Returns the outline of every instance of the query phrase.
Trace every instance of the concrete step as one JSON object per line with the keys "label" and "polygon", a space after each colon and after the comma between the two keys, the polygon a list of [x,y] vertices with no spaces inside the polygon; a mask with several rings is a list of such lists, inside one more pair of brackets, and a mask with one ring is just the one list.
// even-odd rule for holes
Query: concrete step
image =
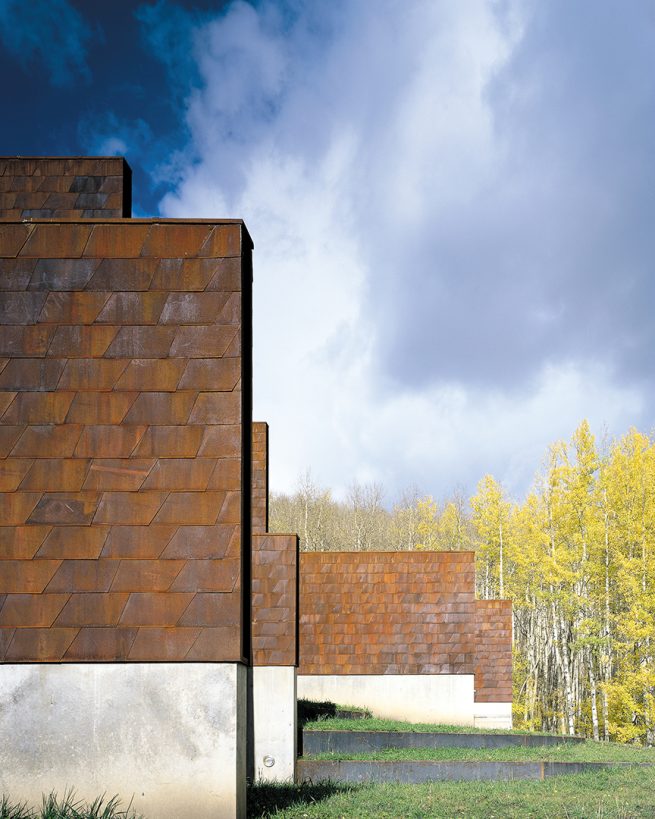
{"label": "concrete step", "polygon": [[331,752],[353,754],[396,748],[472,748],[541,747],[570,743],[584,742],[583,738],[566,736],[533,734],[459,733],[438,733],[394,731],[365,731],[353,730],[313,731],[304,728],[302,738],[302,754],[315,754]]}
{"label": "concrete step", "polygon": [[320,761],[300,759],[297,764],[296,782],[310,781],[314,783],[327,780],[342,783],[386,782],[407,783],[419,783],[433,781],[509,780],[518,779],[542,780],[549,777],[567,774],[573,774],[619,767],[654,767],[652,763],[545,762],[457,761],[440,762],[436,761],[380,761],[350,760]]}

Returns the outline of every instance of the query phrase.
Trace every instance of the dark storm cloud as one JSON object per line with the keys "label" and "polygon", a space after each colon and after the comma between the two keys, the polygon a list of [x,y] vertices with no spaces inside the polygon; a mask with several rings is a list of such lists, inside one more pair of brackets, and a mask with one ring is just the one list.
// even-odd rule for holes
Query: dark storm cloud
{"label": "dark storm cloud", "polygon": [[175,190],[162,201],[162,212],[172,216],[225,213],[244,217],[255,240],[255,408],[270,422],[283,457],[272,462],[272,485],[286,489],[309,465],[320,480],[336,488],[359,480],[381,479],[393,490],[418,482],[438,496],[459,483],[472,488],[483,473],[492,472],[518,490],[526,488],[548,443],[568,435],[585,415],[595,428],[621,432],[631,424],[652,424],[647,385],[653,341],[653,175],[653,15],[645,1],[629,5],[511,0],[431,0],[325,3],[263,0],[232,3],[196,32],[193,51],[200,80],[185,102],[190,139]]}
{"label": "dark storm cloud", "polygon": [[655,201],[655,71],[655,29],[652,3],[608,4],[561,2],[535,4],[525,18],[523,33],[505,64],[491,76],[483,95],[494,125],[485,177],[472,183],[469,194],[444,213],[439,192],[427,191],[419,227],[399,251],[376,254],[377,276],[371,291],[380,327],[381,366],[397,381],[415,386],[443,382],[511,388],[525,384],[544,364],[600,362],[610,366],[616,378],[642,380],[651,376],[655,329],[651,314],[655,299],[655,231],[652,227]]}
{"label": "dark storm cloud", "polygon": [[114,0],[108,3],[0,0],[0,71],[12,80],[2,90],[13,121],[0,132],[3,154],[125,153],[134,170],[136,214],[244,217],[255,240],[255,411],[270,422],[276,444],[270,472],[274,488],[288,488],[310,466],[319,480],[337,489],[358,480],[383,480],[390,492],[415,483],[439,496],[459,483],[471,488],[486,471],[525,489],[548,442],[570,434],[582,417],[619,434],[631,424],[652,425],[655,280],[653,219],[655,191],[654,6],[644,0],[600,4],[592,0],[362,0],[233,0]]}

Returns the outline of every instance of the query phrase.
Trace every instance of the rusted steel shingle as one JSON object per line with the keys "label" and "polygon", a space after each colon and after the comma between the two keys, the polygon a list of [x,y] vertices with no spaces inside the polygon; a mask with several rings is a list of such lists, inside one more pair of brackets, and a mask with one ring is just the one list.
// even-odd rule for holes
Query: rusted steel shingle
{"label": "rusted steel shingle", "polygon": [[130,169],[122,158],[110,157],[99,160],[86,158],[0,158],[0,163],[4,165],[4,178],[10,180],[10,184],[2,186],[7,192],[0,197],[0,217],[21,219],[36,218],[69,219],[86,217],[91,215],[102,218],[117,218],[129,216],[131,207]]}
{"label": "rusted steel shingle", "polygon": [[300,674],[363,674],[406,673],[474,674],[475,619],[474,580],[474,554],[470,552],[328,552],[301,554]]}
{"label": "rusted steel shingle", "polygon": [[475,674],[475,701],[480,702],[512,702],[511,601],[475,601],[474,596],[474,556],[472,552],[345,552],[303,553],[301,560],[300,674]]}
{"label": "rusted steel shingle", "polygon": [[477,702],[512,702],[512,605],[510,600],[478,600],[476,604],[476,623],[477,633],[475,663],[475,698]]}
{"label": "rusted steel shingle", "polygon": [[298,589],[298,539],[296,535],[273,534],[253,534],[252,602],[252,627],[253,661],[254,665],[298,665],[298,615],[297,611]]}
{"label": "rusted steel shingle", "polygon": [[260,421],[252,424],[252,471],[251,516],[253,533],[264,533],[268,531],[268,457],[269,435],[268,424]]}
{"label": "rusted steel shingle", "polygon": [[239,661],[243,658],[242,587],[243,548],[243,476],[244,426],[250,432],[250,418],[243,416],[241,337],[251,318],[242,314],[241,287],[250,287],[250,241],[240,221],[122,220],[129,198],[129,175],[121,159],[26,159],[3,161],[2,189],[0,238],[0,662],[219,661]]}

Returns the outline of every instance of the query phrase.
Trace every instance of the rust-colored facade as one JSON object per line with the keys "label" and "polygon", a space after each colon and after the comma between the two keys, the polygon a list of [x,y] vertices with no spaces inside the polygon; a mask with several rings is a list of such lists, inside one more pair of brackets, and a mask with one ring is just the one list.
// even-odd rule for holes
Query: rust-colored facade
{"label": "rust-colored facade", "polygon": [[475,569],[473,551],[409,552],[325,552],[303,553],[300,559],[300,675],[475,674],[475,702],[512,702],[511,601],[475,601]]}
{"label": "rust-colored facade", "polygon": [[476,645],[475,668],[475,701],[480,703],[512,702],[512,602],[508,600],[477,600],[476,605]]}
{"label": "rust-colored facade", "polygon": [[475,656],[474,556],[472,552],[316,552],[301,554],[300,635],[300,674],[474,674]]}
{"label": "rust-colored facade", "polygon": [[297,535],[275,534],[268,533],[268,424],[256,421],[252,431],[252,529],[253,533],[252,570],[252,661],[254,666],[296,666],[298,662],[298,647],[299,543]]}
{"label": "rust-colored facade", "polygon": [[[242,221],[119,219],[129,205],[129,180],[123,160],[28,160],[0,160],[3,195],[0,228],[0,659],[5,662],[74,661],[247,661],[249,653],[251,394],[251,241]],[[21,220],[27,213],[50,208],[52,219]]]}
{"label": "rust-colored facade", "polygon": [[268,533],[268,443],[269,433],[268,424],[264,422],[254,422],[252,428],[252,473],[251,477],[252,485],[251,517],[253,534]]}
{"label": "rust-colored facade", "polygon": [[23,219],[46,218],[64,219],[91,218],[118,218],[131,216],[131,171],[124,159],[116,157],[77,157],[53,158],[0,157],[0,216],[4,219]]}
{"label": "rust-colored facade", "polygon": [[253,666],[296,666],[298,662],[298,541],[297,535],[273,534],[255,534],[253,539],[252,592],[252,628]]}
{"label": "rust-colored facade", "polygon": [[297,536],[268,533],[268,426],[251,418],[251,332],[252,244],[242,221],[130,219],[130,171],[123,159],[0,159],[0,662],[234,661],[263,666],[300,666],[300,674],[475,674],[476,702],[511,702],[511,603],[474,599],[474,561],[472,552],[306,553],[299,560]]}

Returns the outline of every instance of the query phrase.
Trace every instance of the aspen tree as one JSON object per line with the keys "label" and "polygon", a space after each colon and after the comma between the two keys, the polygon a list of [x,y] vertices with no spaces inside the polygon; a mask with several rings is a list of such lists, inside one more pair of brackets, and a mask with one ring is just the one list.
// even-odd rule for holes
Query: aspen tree
{"label": "aspen tree", "polygon": [[521,504],[509,501],[501,484],[489,475],[481,480],[468,508],[459,492],[440,508],[432,498],[415,491],[401,500],[390,514],[382,505],[382,487],[353,485],[347,502],[335,502],[329,490],[319,489],[307,475],[294,495],[271,496],[271,531],[299,531],[302,549],[430,548],[434,549],[475,548],[478,595],[485,598],[508,597],[513,600],[514,710],[516,726],[580,733],[598,738],[655,744],[655,445],[649,437],[633,429],[599,453],[588,423],[583,420],[568,442],[553,443],[531,490]]}
{"label": "aspen tree", "polygon": [[430,495],[418,500],[416,506],[418,518],[417,525],[418,542],[416,548],[420,550],[433,550],[437,549],[439,545],[438,532],[438,508],[436,503]]}
{"label": "aspen tree", "polygon": [[510,536],[511,504],[507,500],[502,486],[490,475],[486,475],[478,485],[478,493],[470,500],[473,513],[473,521],[478,537],[478,554],[484,569],[484,599],[494,596],[504,597],[505,564],[507,544]]}

